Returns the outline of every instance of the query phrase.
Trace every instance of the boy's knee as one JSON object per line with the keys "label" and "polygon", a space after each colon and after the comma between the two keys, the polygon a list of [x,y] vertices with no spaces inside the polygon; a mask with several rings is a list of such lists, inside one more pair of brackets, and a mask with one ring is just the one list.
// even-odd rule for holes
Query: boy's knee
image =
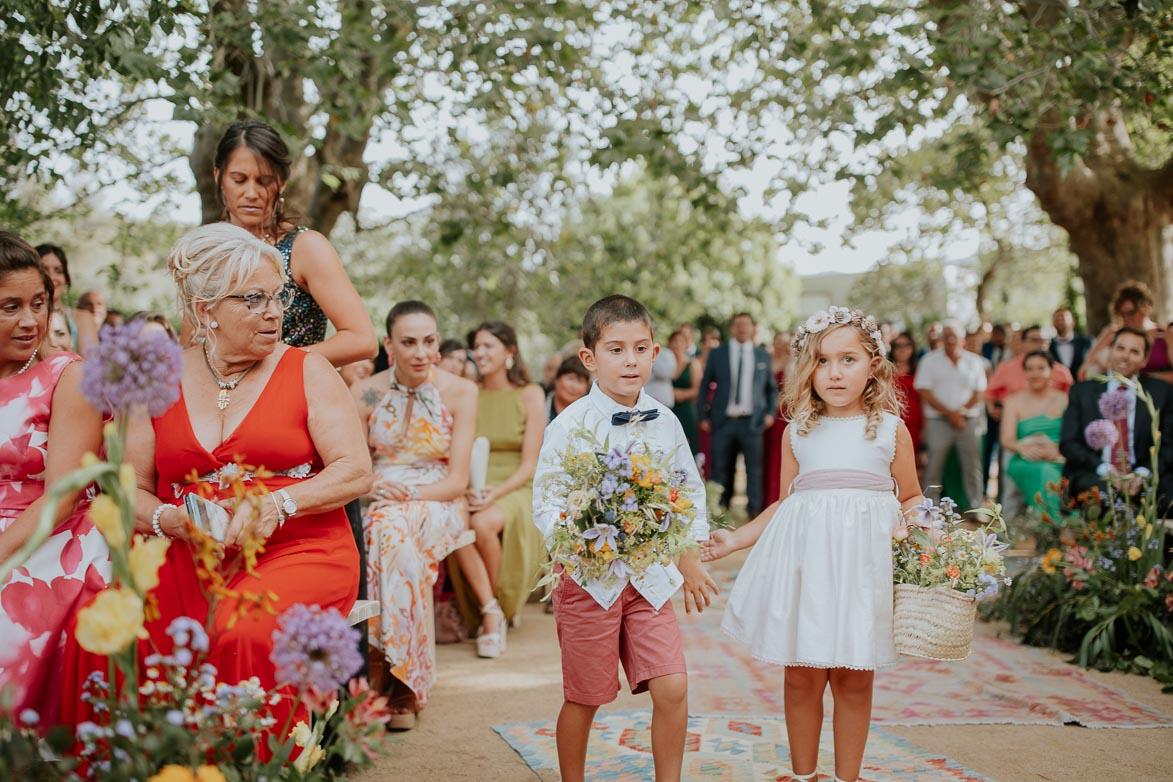
{"label": "boy's knee", "polygon": [[651,679],[648,683],[648,689],[653,701],[653,705],[670,708],[685,706],[687,702],[688,691],[687,676],[683,674],[669,674]]}

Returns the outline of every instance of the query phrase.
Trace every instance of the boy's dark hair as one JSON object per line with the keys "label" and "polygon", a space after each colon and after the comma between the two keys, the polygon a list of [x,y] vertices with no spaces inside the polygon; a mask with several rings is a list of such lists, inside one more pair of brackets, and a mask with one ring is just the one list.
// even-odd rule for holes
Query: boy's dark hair
{"label": "boy's dark hair", "polygon": [[402,317],[415,314],[424,314],[430,317],[434,320],[436,319],[434,312],[426,303],[416,300],[405,300],[397,303],[393,306],[388,315],[386,321],[386,332],[390,338],[393,325],[395,321]]}
{"label": "boy's dark hair", "polygon": [[575,374],[582,378],[586,382],[590,383],[590,374],[581,361],[577,356],[572,356],[563,360],[556,371],[555,380],[567,374]]}
{"label": "boy's dark hair", "polygon": [[464,343],[457,339],[451,338],[447,338],[440,343],[439,348],[439,353],[443,358],[454,352],[460,352],[462,356],[466,356],[466,349]]}
{"label": "boy's dark hair", "polygon": [[1116,332],[1113,337],[1110,344],[1114,346],[1122,334],[1130,334],[1141,337],[1145,343],[1145,353],[1148,354],[1152,348],[1153,338],[1147,331],[1128,326],[1121,326]]}
{"label": "boy's dark hair", "polygon": [[644,305],[633,298],[618,293],[599,300],[592,304],[584,316],[582,326],[582,339],[585,347],[593,351],[605,327],[614,323],[639,322],[646,324],[650,332],[654,333],[652,320],[648,311]]}

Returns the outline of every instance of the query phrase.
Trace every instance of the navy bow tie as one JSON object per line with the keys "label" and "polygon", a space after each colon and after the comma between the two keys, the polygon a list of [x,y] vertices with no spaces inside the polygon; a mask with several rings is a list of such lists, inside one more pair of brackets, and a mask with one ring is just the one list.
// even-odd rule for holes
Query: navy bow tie
{"label": "navy bow tie", "polygon": [[660,413],[658,409],[625,411],[614,413],[611,419],[612,426],[620,426],[632,423],[655,420],[659,417]]}

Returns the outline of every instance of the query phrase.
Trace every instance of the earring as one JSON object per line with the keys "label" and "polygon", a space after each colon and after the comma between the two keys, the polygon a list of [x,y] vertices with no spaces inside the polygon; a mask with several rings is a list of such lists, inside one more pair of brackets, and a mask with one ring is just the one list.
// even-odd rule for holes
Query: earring
{"label": "earring", "polygon": [[215,329],[219,327],[219,325],[217,321],[213,320],[209,323],[209,328]]}
{"label": "earring", "polygon": [[508,356],[505,362],[505,367],[507,370],[512,370],[514,366],[514,361],[512,356]]}

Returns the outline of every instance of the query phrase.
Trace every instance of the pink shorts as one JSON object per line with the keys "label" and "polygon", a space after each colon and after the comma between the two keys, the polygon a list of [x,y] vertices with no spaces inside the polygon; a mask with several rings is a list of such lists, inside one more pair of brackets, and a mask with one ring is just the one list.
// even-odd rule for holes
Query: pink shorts
{"label": "pink shorts", "polygon": [[666,603],[658,612],[629,584],[607,611],[567,574],[560,581],[552,597],[561,654],[565,700],[578,704],[596,706],[614,701],[620,688],[617,665],[621,662],[632,692],[637,694],[647,691],[649,679],[671,674],[686,674],[682,639],[671,602]]}

